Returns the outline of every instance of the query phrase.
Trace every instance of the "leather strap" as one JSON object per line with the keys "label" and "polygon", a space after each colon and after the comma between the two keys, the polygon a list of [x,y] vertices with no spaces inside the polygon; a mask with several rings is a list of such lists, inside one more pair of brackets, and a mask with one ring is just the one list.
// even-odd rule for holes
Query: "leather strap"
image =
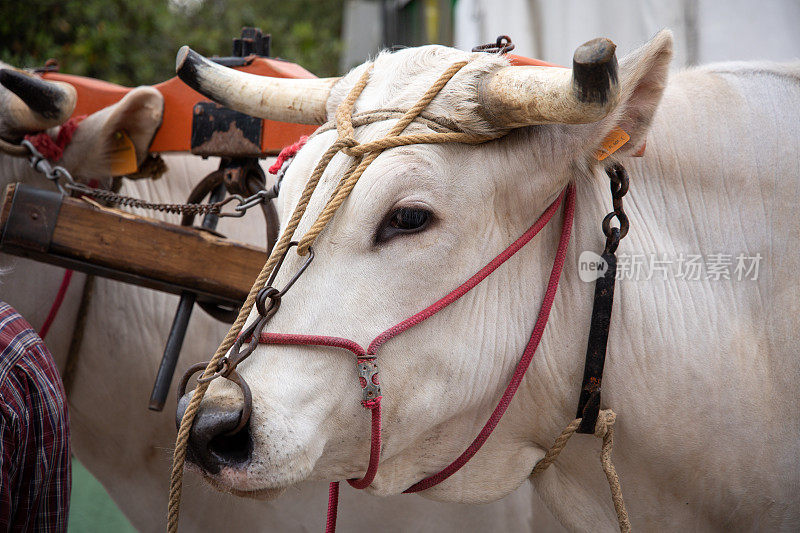
{"label": "leather strap", "polygon": [[594,299],[584,372],[576,418],[581,418],[581,423],[576,432],[581,433],[593,434],[600,408],[601,388],[613,302],[616,272],[616,255],[612,252],[604,252],[601,256],[607,265],[604,275],[596,280]]}

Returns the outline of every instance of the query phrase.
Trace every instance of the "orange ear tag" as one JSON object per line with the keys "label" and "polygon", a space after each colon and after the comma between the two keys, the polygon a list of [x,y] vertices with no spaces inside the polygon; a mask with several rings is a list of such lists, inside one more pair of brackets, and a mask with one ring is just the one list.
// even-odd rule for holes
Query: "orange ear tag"
{"label": "orange ear tag", "polygon": [[110,152],[110,166],[112,176],[121,176],[134,173],[138,170],[137,159],[134,144],[128,135],[124,132],[118,131],[112,136]]}
{"label": "orange ear tag", "polygon": [[625,131],[618,127],[611,130],[601,144],[601,148],[595,153],[595,156],[598,161],[602,161],[619,149],[630,140],[630,136]]}

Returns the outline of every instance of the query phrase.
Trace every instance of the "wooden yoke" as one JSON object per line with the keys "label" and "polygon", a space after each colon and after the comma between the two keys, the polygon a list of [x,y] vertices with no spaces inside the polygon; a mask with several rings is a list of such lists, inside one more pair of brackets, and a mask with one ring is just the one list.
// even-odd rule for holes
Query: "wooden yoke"
{"label": "wooden yoke", "polygon": [[[150,152],[191,152],[193,111],[197,103],[210,101],[184,83],[179,78],[175,77],[154,86],[164,96],[164,110],[163,121],[149,149]],[[89,115],[117,102],[133,89],[112,83],[91,78],[55,72],[46,72],[41,75],[46,80],[66,82],[74,86],[78,93],[77,103],[72,116]],[[250,55],[242,58],[225,58],[224,64],[232,63],[232,68],[254,74],[282,78],[314,78],[315,76],[299,65],[286,61]],[[317,127],[264,120],[261,126],[261,152],[264,156],[277,154],[282,148],[295,142],[300,136],[311,134]]]}
{"label": "wooden yoke", "polygon": [[0,251],[39,261],[175,294],[190,291],[197,294],[200,300],[239,307],[245,299],[267,256],[264,250],[225,239],[199,229],[172,224],[97,205],[81,199],[66,197],[55,191],[48,191],[16,183],[8,185],[0,209]]}

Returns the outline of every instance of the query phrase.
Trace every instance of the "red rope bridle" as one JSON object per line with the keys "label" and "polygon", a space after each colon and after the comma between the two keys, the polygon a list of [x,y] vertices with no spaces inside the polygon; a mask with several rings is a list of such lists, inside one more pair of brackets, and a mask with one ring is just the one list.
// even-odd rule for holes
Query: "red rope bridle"
{"label": "red rope bridle", "polygon": [[57,293],[46,318],[38,333],[39,337],[43,339],[46,337],[62,305],[71,281],[73,274],[73,270],[69,269],[66,269]]}
{"label": "red rope bridle", "polygon": [[[394,337],[429,318],[459,299],[476,286],[515,254],[538,234],[552,218],[562,202],[566,197],[561,233],[546,291],[534,328],[521,358],[498,404],[477,436],[464,452],[443,470],[416,483],[403,492],[410,493],[422,491],[439,484],[457,471],[473,457],[486,441],[499,422],[514,396],[527,370],[542,337],[556,293],[565,258],[574,216],[575,188],[571,183],[553,202],[530,228],[507,248],[468,280],[434,304],[385,331],[373,339],[366,350],[354,341],[344,338],[316,335],[286,334],[262,332],[259,337],[259,343],[283,345],[310,345],[336,347],[350,351],[355,355],[359,365],[370,365],[374,370],[371,377],[373,386],[380,386],[375,362],[377,351],[381,346]],[[381,395],[367,400],[366,394],[361,404],[372,413],[370,456],[367,470],[363,478],[357,480],[349,479],[348,483],[355,488],[363,489],[370,485],[377,474],[381,447]],[[330,486],[326,533],[334,533],[336,524],[339,482],[332,482]],[[369,384],[363,376],[360,384],[365,391]]]}

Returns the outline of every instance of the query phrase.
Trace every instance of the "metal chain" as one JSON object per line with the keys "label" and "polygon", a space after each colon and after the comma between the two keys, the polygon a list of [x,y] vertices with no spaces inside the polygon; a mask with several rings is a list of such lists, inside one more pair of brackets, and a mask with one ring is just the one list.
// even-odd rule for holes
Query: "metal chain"
{"label": "metal chain", "polygon": [[108,190],[96,189],[77,183],[69,183],[65,185],[66,189],[120,206],[158,211],[175,214],[201,215],[212,214],[220,216],[242,216],[245,211],[230,213],[221,213],[221,207],[234,200],[239,200],[242,204],[244,200],[241,196],[235,195],[229,196],[225,200],[209,204],[177,204],[148,202],[137,198],[121,195]]}
{"label": "metal chain", "polygon": [[[614,164],[606,168],[606,172],[610,180],[610,186],[612,197],[612,203],[614,210],[606,215],[602,223],[602,229],[607,238],[605,250],[606,253],[615,253],[621,239],[627,235],[629,228],[629,220],[623,208],[623,198],[628,191],[629,185],[629,179],[625,169],[622,165]],[[615,217],[619,222],[619,227],[612,227],[611,223]]]}
{"label": "metal chain", "polygon": [[[54,165],[37,150],[30,141],[24,140],[20,146],[26,148],[30,153],[29,159],[32,167],[55,184],[63,195],[70,196],[73,192],[80,195],[84,195],[119,206],[151,210],[175,214],[194,215],[214,214],[220,217],[242,217],[248,209],[269,201],[277,196],[277,189],[262,190],[248,197],[244,197],[238,194],[231,195],[219,202],[205,204],[195,203],[162,203],[148,202],[138,198],[118,194],[108,190],[96,189],[75,181],[67,169],[61,166]],[[231,211],[223,212],[221,208],[234,201],[238,202]]]}
{"label": "metal chain", "polygon": [[499,35],[495,42],[476,46],[472,48],[472,52],[483,52],[490,53],[505,54],[514,50],[515,46],[510,37],[506,35]]}

